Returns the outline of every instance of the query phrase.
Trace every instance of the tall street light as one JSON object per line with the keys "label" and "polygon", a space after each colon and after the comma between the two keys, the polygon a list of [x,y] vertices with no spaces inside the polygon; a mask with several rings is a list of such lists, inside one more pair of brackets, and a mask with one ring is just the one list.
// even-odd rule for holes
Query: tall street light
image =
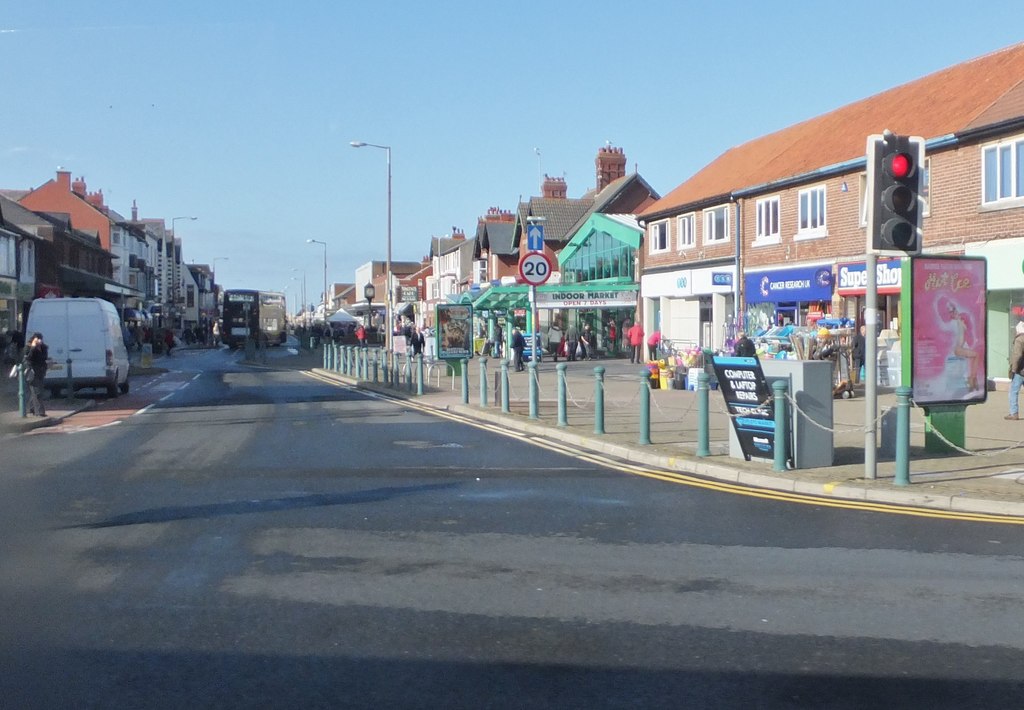
{"label": "tall street light", "polygon": [[216,284],[216,261],[227,261],[230,259],[227,257],[214,257],[211,262],[211,272],[212,270],[211,278],[215,286]]}
{"label": "tall street light", "polygon": [[355,148],[372,147],[386,151],[387,169],[387,235],[386,268],[386,307],[385,350],[391,350],[393,338],[392,334],[393,326],[392,319],[393,305],[392,270],[392,184],[391,147],[359,141],[351,141],[350,145]]}
{"label": "tall street light", "polygon": [[324,281],[324,289],[323,293],[324,305],[323,316],[325,325],[327,322],[328,295],[327,286],[327,244],[326,242],[314,239],[306,239],[307,243],[314,243],[322,245],[324,254],[323,259]]}
{"label": "tall street light", "polygon": [[[294,268],[293,267],[292,272],[302,272],[302,309],[301,309],[303,325],[306,325],[306,315],[308,303],[306,300],[306,273],[304,269]],[[295,280],[299,280],[297,277],[291,277]]]}

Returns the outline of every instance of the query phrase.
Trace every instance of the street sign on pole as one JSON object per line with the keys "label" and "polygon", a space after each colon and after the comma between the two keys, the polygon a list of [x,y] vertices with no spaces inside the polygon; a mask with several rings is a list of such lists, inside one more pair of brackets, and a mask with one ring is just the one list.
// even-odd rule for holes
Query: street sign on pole
{"label": "street sign on pole", "polygon": [[542,252],[544,249],[544,228],[542,224],[530,223],[527,229],[527,250],[531,252]]}
{"label": "street sign on pole", "polygon": [[520,258],[519,265],[519,274],[522,281],[532,286],[537,286],[542,285],[547,282],[551,275],[553,267],[548,256],[542,252],[530,252],[525,254]]}

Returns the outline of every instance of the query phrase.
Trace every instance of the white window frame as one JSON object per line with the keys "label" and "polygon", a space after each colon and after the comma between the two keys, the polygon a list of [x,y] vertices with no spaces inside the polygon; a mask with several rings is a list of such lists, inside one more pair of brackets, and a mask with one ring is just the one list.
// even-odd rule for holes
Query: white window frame
{"label": "white window frame", "polygon": [[681,251],[694,248],[696,245],[696,233],[695,235],[696,224],[695,213],[691,212],[677,217],[677,251]]}
{"label": "white window frame", "polygon": [[758,199],[755,204],[755,235],[754,246],[780,244],[781,236],[780,220],[781,208],[781,200],[779,195]]}
{"label": "white window frame", "polygon": [[[1024,137],[1017,136],[997,142],[987,144],[981,147],[981,188],[980,199],[982,208],[1018,207],[1024,205]],[[988,163],[990,156],[995,160],[995,199],[988,199]],[[1006,194],[1003,193],[1004,182],[1006,186]],[[1004,166],[1004,156],[1007,162]],[[1009,175],[1004,175],[1007,170]]]}
{"label": "white window frame", "polygon": [[[730,211],[728,205],[723,205],[704,210],[704,220],[703,245],[721,244],[728,242],[730,238]],[[716,214],[721,211],[724,214],[722,234],[720,236],[714,227]]]}
{"label": "white window frame", "polygon": [[[794,239],[815,239],[827,236],[827,188],[825,184],[821,184],[803,189],[798,192],[797,229]],[[818,220],[816,224],[810,223],[814,213],[814,202],[817,202]],[[811,213],[805,218],[805,204],[811,209]]]}
{"label": "white window frame", "polygon": [[663,220],[650,224],[651,228],[649,242],[649,254],[653,255],[668,252],[670,249],[670,239],[669,220]]}

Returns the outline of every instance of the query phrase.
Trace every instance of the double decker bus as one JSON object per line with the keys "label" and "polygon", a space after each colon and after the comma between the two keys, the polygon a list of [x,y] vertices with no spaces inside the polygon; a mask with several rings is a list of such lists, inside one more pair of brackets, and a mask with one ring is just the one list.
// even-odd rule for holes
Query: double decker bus
{"label": "double decker bus", "polygon": [[283,345],[287,338],[287,330],[286,319],[287,311],[284,293],[277,292],[259,291],[259,329],[266,337],[266,343],[271,344]]}
{"label": "double decker bus", "polygon": [[283,344],[287,338],[286,315],[287,311],[284,293],[241,289],[224,290],[222,308],[222,341],[233,349],[244,345],[247,338],[263,336],[267,344]]}

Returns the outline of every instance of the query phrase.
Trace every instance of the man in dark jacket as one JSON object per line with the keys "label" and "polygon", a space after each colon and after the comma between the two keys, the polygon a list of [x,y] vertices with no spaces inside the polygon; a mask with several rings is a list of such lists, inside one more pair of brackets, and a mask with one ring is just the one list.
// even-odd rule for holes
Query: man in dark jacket
{"label": "man in dark jacket", "polygon": [[48,366],[48,349],[43,340],[42,333],[37,332],[32,334],[28,345],[25,350],[23,361],[23,371],[29,387],[29,413],[39,416],[47,416],[41,398],[44,381]]}
{"label": "man in dark jacket", "polygon": [[744,332],[739,332],[737,340],[734,347],[734,355],[742,357],[756,357],[756,348],[754,344]]}
{"label": "man in dark jacket", "polygon": [[512,335],[511,347],[514,353],[514,358],[515,372],[524,371],[523,356],[526,344],[525,338],[519,329],[515,328]]}

